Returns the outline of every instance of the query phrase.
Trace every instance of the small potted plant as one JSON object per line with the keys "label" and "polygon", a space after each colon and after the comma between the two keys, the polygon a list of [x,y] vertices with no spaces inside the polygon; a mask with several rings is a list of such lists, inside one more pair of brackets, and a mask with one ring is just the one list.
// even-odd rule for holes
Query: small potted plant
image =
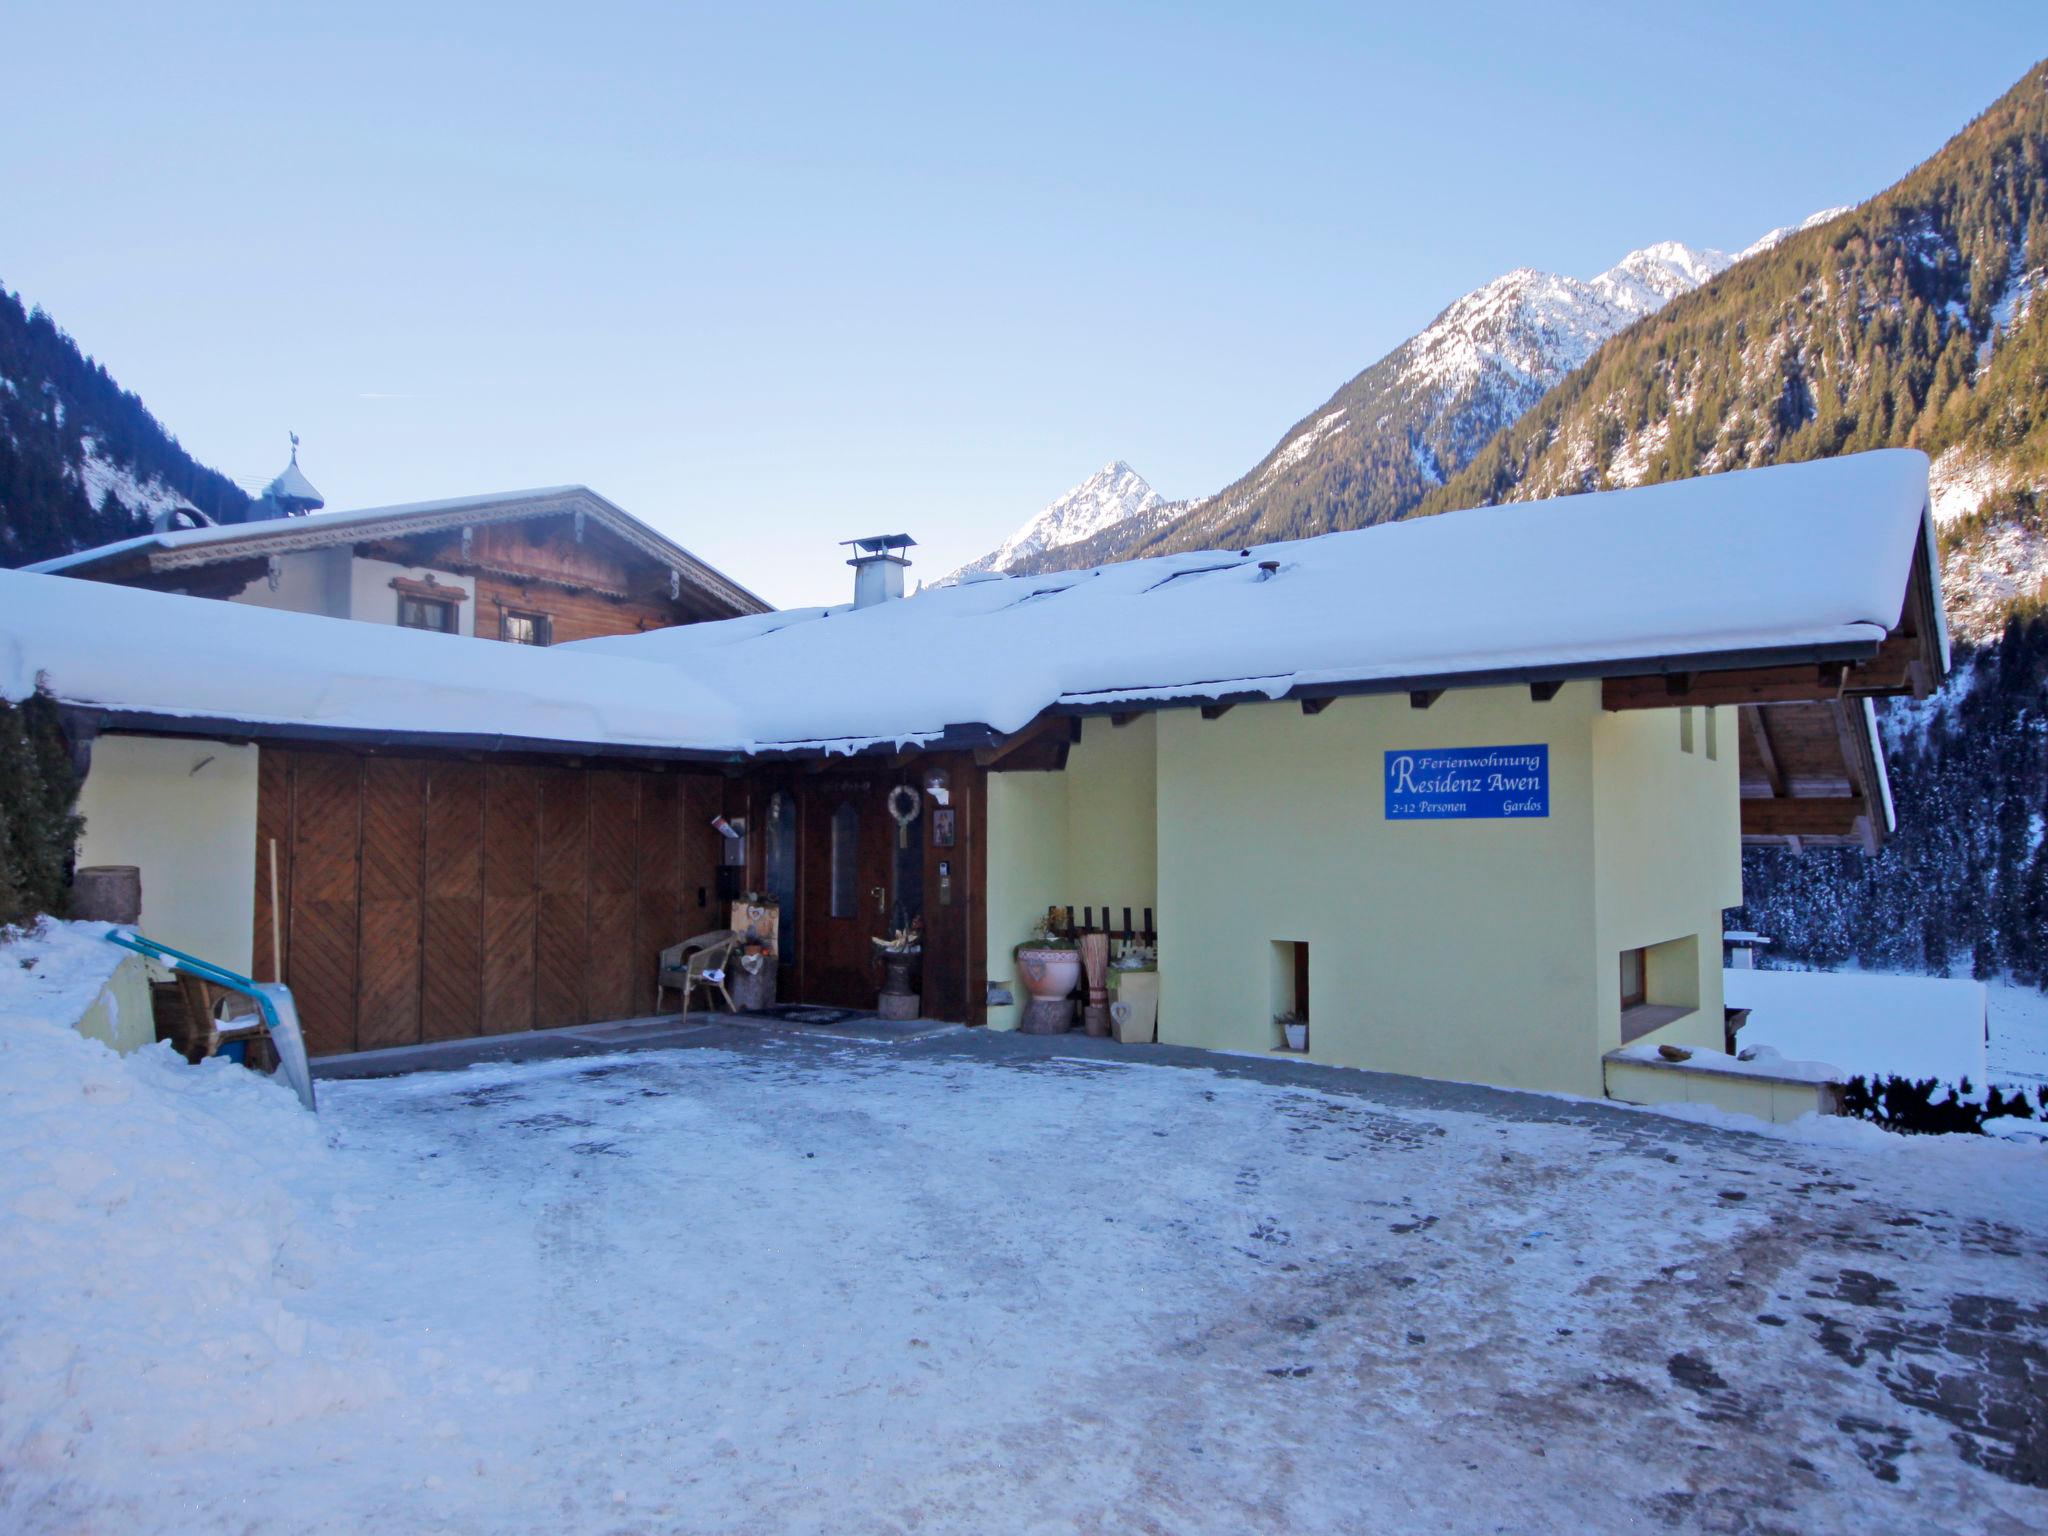
{"label": "small potted plant", "polygon": [[1290,1012],[1277,1015],[1275,1021],[1282,1031],[1285,1049],[1290,1051],[1305,1052],[1307,1048],[1308,1020]]}
{"label": "small potted plant", "polygon": [[1076,944],[1064,936],[1064,914],[1053,908],[1035,922],[1029,938],[1014,951],[1020,979],[1031,1001],[1018,1027],[1028,1032],[1061,1032],[1071,1024],[1071,1007],[1066,1002],[1081,979],[1081,960]]}

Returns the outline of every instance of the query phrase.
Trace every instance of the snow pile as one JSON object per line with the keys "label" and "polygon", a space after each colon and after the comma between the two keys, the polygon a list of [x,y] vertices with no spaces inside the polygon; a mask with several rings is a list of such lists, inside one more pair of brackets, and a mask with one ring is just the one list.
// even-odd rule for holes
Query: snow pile
{"label": "snow pile", "polygon": [[1727,1007],[1752,1010],[1737,1041],[1742,1047],[1767,1046],[1789,1056],[1815,1056],[1840,1065],[1843,1076],[1931,1078],[1948,1085],[1965,1078],[1980,1089],[1986,1082],[1986,989],[1981,982],[1895,975],[1731,968],[1724,972],[1724,997]]}
{"label": "snow pile", "polygon": [[31,937],[0,947],[0,1316],[0,1527],[134,1529],[129,1522],[71,1525],[56,1516],[86,1489],[91,1505],[120,1489],[144,1503],[160,1465],[260,1452],[272,1426],[378,1401],[393,1386],[364,1343],[312,1325],[295,1309],[293,1276],[307,1260],[296,1235],[300,1216],[282,1181],[318,1170],[328,1157],[317,1126],[286,1089],[221,1060],[193,1069],[162,1043],[123,1058],[67,1026],[103,979],[101,955],[122,958],[93,925],[46,925]]}
{"label": "snow pile", "polygon": [[102,936],[112,928],[111,924],[62,922],[44,918],[32,930],[0,931],[0,1025],[21,1020],[41,1020],[71,1026],[87,1011],[129,952],[105,941]]}

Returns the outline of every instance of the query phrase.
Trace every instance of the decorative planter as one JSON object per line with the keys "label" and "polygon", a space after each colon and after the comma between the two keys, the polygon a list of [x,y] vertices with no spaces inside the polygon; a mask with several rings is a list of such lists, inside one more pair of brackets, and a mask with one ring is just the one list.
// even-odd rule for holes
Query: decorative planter
{"label": "decorative planter", "polygon": [[1306,1022],[1290,1022],[1282,1025],[1286,1048],[1291,1051],[1305,1051],[1307,1047],[1308,1026]]}
{"label": "decorative planter", "polygon": [[1019,978],[1030,1000],[1018,1024],[1021,1033],[1063,1033],[1072,1026],[1072,1006],[1068,1000],[1082,977],[1079,952],[1071,948],[1044,947],[1027,944],[1016,949]]}
{"label": "decorative planter", "polygon": [[919,951],[888,951],[883,953],[884,983],[878,998],[877,1014],[883,1019],[894,1021],[914,1020],[920,1016],[920,1000],[912,974],[920,958]]}

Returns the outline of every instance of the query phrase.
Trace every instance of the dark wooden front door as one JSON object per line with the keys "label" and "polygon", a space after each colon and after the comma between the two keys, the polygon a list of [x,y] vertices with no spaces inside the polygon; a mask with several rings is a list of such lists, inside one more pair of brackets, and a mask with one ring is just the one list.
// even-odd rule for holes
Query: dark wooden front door
{"label": "dark wooden front door", "polygon": [[826,1005],[865,1008],[874,1006],[879,984],[872,939],[888,934],[892,898],[890,860],[892,823],[885,805],[886,782],[877,778],[831,775],[807,784],[802,803],[804,860],[801,875],[803,922],[799,959],[801,1001]]}

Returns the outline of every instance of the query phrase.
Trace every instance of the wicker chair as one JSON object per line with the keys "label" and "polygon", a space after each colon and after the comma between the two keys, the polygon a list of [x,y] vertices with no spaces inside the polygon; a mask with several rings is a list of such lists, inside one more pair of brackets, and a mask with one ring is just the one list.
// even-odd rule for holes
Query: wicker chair
{"label": "wicker chair", "polygon": [[701,934],[662,950],[657,983],[656,1012],[660,1012],[663,993],[673,989],[681,994],[681,1012],[688,1014],[692,992],[699,988],[723,998],[728,1011],[738,1011],[726,986],[725,972],[732,953],[742,941],[735,931],[726,928]]}

